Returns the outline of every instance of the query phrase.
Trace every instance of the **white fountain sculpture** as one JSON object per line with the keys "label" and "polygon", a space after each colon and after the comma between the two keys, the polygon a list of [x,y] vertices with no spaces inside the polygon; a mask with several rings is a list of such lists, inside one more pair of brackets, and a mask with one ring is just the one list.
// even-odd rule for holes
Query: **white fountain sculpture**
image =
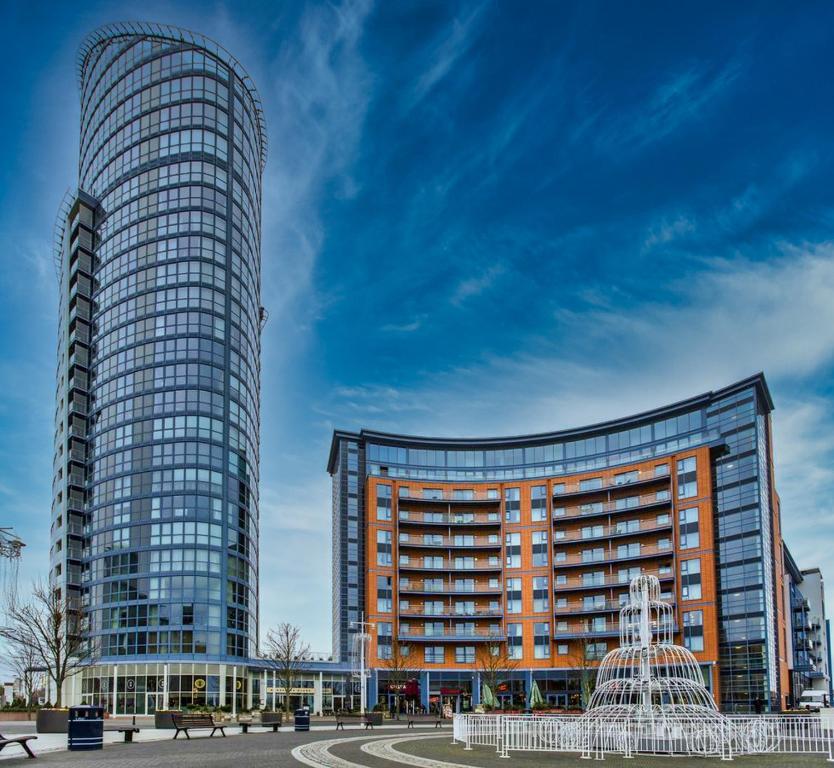
{"label": "white fountain sculpture", "polygon": [[632,749],[637,752],[696,753],[714,754],[721,751],[719,745],[730,736],[732,725],[720,712],[706,687],[696,659],[689,650],[673,643],[674,615],[672,607],[660,599],[660,584],[656,576],[642,575],[631,580],[629,594],[630,602],[620,610],[620,646],[606,655],[599,668],[596,687],[583,718],[587,733],[629,735]]}

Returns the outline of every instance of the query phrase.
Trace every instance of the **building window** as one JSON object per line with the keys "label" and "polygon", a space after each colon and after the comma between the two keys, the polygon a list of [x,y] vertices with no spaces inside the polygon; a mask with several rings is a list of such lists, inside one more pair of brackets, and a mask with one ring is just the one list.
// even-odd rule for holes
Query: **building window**
{"label": "building window", "polygon": [[392,565],[392,543],[391,531],[385,530],[377,530],[377,565],[388,566]]}
{"label": "building window", "polygon": [[458,500],[470,501],[475,499],[474,490],[470,489],[454,489],[453,492],[453,499]]}
{"label": "building window", "polygon": [[698,508],[690,508],[679,511],[679,523],[680,545],[681,549],[697,548],[700,546],[699,537],[699,515]]}
{"label": "building window", "polygon": [[702,595],[701,584],[701,579],[700,558],[681,561],[681,595],[683,600],[693,600],[700,599]]}
{"label": "building window", "polygon": [[659,465],[655,465],[654,470],[655,477],[663,477],[669,474],[669,464],[661,464]]}
{"label": "building window", "polygon": [[458,663],[474,663],[475,659],[475,646],[460,646],[455,648],[455,661]]}
{"label": "building window", "polygon": [[567,655],[569,652],[569,648],[568,644],[557,644],[557,655]]}
{"label": "building window", "polygon": [[511,623],[507,625],[508,635],[507,646],[508,644],[508,655],[510,659],[519,660],[523,658],[523,647],[522,624],[518,623]]}
{"label": "building window", "polygon": [[392,624],[388,622],[381,622],[377,624],[377,657],[382,660],[391,659],[392,655]]}
{"label": "building window", "polygon": [[512,523],[516,523],[520,522],[520,488],[507,488],[505,491],[505,521]]}
{"label": "building window", "polygon": [[548,552],[548,536],[546,531],[532,531],[532,564],[534,567],[541,566],[547,566],[549,561]]}
{"label": "building window", "polygon": [[429,500],[442,500],[443,496],[443,492],[442,489],[426,488],[422,488],[422,498]]}
{"label": "building window", "polygon": [[377,485],[377,519],[385,521],[391,520],[392,492],[392,487],[389,485]]}
{"label": "building window", "polygon": [[551,643],[550,632],[550,624],[547,622],[534,622],[534,658],[539,659],[550,658],[550,647]]}
{"label": "building window", "polygon": [[377,575],[377,611],[383,613],[388,613],[392,612],[392,603],[393,599],[392,586],[392,578],[388,576]]}
{"label": "building window", "polygon": [[445,659],[444,646],[426,646],[424,652],[424,659],[426,664],[443,664]]}
{"label": "building window", "polygon": [[591,478],[580,480],[579,487],[581,491],[586,491],[597,490],[602,488],[602,477],[597,477],[595,478]]}
{"label": "building window", "polygon": [[605,560],[605,548],[594,548],[587,550],[582,550],[581,557],[582,562],[593,562]]}
{"label": "building window", "polygon": [[692,652],[699,652],[704,650],[704,638],[703,613],[700,609],[696,611],[683,612],[683,630],[684,646]]}
{"label": "building window", "polygon": [[[583,539],[594,538],[598,538],[604,535],[604,525],[595,525],[593,526],[586,526],[581,529],[581,536]],[[618,523],[619,528],[620,523]]]}
{"label": "building window", "polygon": [[615,485],[622,485],[631,483],[637,481],[639,478],[639,473],[635,470],[630,471],[616,474],[614,478],[615,482]]}
{"label": "building window", "polygon": [[688,457],[677,462],[678,498],[683,499],[697,496],[697,469],[695,457]]}
{"label": "building window", "polygon": [[585,647],[585,654],[586,660],[593,661],[598,660],[602,660],[608,652],[608,646],[607,642],[597,642],[595,643],[588,643]]}
{"label": "building window", "polygon": [[560,495],[565,493],[566,488],[565,483],[554,483],[552,487],[553,495]]}
{"label": "building window", "polygon": [[506,606],[508,614],[518,614],[522,612],[521,578],[508,578],[506,581]]}
{"label": "building window", "polygon": [[512,568],[517,568],[521,567],[521,534],[517,532],[515,533],[506,533],[505,539],[506,566]]}
{"label": "building window", "polygon": [[549,611],[549,591],[548,576],[541,577],[537,576],[533,578],[533,610],[536,612],[544,612]]}
{"label": "building window", "polygon": [[531,490],[531,518],[533,522],[542,522],[547,520],[547,491],[546,486],[534,486]]}

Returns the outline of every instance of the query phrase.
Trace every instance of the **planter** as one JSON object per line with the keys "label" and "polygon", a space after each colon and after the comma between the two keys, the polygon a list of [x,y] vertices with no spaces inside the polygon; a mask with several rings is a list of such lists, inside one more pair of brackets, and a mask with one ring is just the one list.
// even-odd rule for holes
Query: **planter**
{"label": "planter", "polygon": [[181,714],[181,711],[163,710],[157,710],[154,714],[154,727],[157,729],[174,729],[175,727],[172,716],[175,714]]}
{"label": "planter", "polygon": [[64,709],[41,709],[37,711],[36,728],[37,733],[60,733],[67,734],[68,710]]}
{"label": "planter", "polygon": [[25,721],[35,719],[35,709],[30,712],[10,710],[8,711],[0,711],[0,722],[17,721]]}

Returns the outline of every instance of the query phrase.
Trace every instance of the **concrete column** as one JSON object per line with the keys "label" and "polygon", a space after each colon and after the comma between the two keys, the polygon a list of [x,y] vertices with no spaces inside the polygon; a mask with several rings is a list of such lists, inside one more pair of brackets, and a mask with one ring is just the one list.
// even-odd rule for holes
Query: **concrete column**
{"label": "concrete column", "polygon": [[319,671],[317,679],[314,682],[314,699],[313,712],[321,716],[323,707],[323,673]]}
{"label": "concrete column", "polygon": [[368,710],[372,710],[374,706],[378,703],[378,673],[376,669],[370,669],[366,683],[367,687],[366,698],[367,706]]}
{"label": "concrete column", "polygon": [[421,705],[428,710],[429,706],[430,675],[428,671],[420,672],[420,691]]}
{"label": "concrete column", "polygon": [[273,669],[272,678],[272,707],[273,711],[276,710],[276,673]]}
{"label": "concrete column", "polygon": [[166,662],[163,667],[163,680],[162,703],[161,709],[166,710],[169,708],[169,666]]}
{"label": "concrete column", "polygon": [[115,716],[117,715],[117,701],[118,679],[118,665],[113,665],[113,690],[112,711],[112,715]]}
{"label": "concrete column", "polygon": [[219,664],[219,678],[220,682],[219,687],[219,706],[226,706],[226,664]]}
{"label": "concrete column", "polygon": [[265,709],[267,705],[267,672],[265,669],[262,673],[262,678],[260,696],[260,708]]}
{"label": "concrete column", "polygon": [[253,708],[253,683],[254,677],[250,675],[248,669],[244,667],[243,675],[246,682],[246,708],[250,710]]}
{"label": "concrete column", "polygon": [[237,697],[236,693],[237,689],[237,667],[235,664],[233,667],[232,692],[232,714],[234,717],[237,713]]}

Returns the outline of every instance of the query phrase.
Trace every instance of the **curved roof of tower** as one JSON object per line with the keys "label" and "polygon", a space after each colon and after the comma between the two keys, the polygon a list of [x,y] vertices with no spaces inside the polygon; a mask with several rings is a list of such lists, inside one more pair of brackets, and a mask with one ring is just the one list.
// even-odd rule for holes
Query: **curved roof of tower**
{"label": "curved roof of tower", "polygon": [[112,40],[140,36],[171,40],[195,45],[208,51],[224,61],[243,82],[255,106],[261,150],[261,169],[265,166],[267,155],[267,132],[261,99],[253,81],[241,64],[228,50],[212,39],[182,27],[146,22],[119,22],[101,26],[87,35],[79,47],[77,58],[79,85],[83,85],[84,75],[96,50]]}

